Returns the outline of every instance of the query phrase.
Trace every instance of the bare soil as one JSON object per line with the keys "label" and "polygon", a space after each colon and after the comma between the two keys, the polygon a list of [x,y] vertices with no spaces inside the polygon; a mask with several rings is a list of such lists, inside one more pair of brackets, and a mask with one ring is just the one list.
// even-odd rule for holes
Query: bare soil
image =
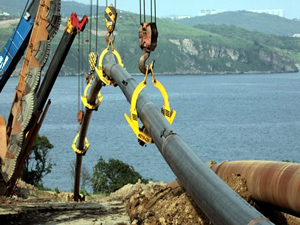
{"label": "bare soil", "polygon": [[7,28],[11,26],[11,25],[15,25],[18,24],[18,23],[20,19],[11,19],[9,20],[1,20],[0,23],[0,28]]}
{"label": "bare soil", "polygon": [[[107,197],[100,195],[85,196],[85,202],[72,202],[71,193],[59,193],[56,197],[53,192],[38,191],[32,186],[19,181],[17,190],[19,197],[8,198],[6,197],[0,197],[0,218],[1,224],[96,224],[113,224],[117,225],[134,224],[159,224],[163,225],[170,224],[212,224],[210,221],[182,187],[178,186],[172,187],[161,182],[150,183],[146,185],[139,182],[133,185],[129,184]],[[232,177],[227,177],[224,181],[245,200],[271,220],[275,224],[300,225],[300,219],[296,217],[264,207],[258,204],[252,199],[251,194],[247,188],[247,184],[246,179],[233,173]]]}

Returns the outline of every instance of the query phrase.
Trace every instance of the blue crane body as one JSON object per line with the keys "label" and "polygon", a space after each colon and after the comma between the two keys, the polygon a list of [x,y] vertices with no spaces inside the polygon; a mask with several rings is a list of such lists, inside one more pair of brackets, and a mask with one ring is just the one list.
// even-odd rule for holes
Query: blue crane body
{"label": "blue crane body", "polygon": [[21,19],[19,24],[17,28],[15,28],[11,36],[6,44],[3,49],[0,55],[0,93],[10,77],[20,59],[23,55],[28,43],[34,22],[33,18],[27,18],[24,15]]}
{"label": "blue crane body", "polygon": [[18,26],[14,29],[12,34],[0,54],[0,92],[1,92],[11,75],[19,61],[23,55],[27,47],[30,37],[32,29],[34,24],[36,12],[35,13],[36,4],[34,0],[33,3],[29,6],[28,11],[26,11],[20,20]]}

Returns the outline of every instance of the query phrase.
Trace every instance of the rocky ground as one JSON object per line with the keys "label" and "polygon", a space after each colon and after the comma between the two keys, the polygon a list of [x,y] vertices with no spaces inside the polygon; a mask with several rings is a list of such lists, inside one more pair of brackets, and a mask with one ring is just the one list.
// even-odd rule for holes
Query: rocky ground
{"label": "rocky ground", "polygon": [[[0,198],[0,218],[1,224],[46,224],[50,225],[55,224],[112,224],[116,225],[135,224],[159,224],[163,225],[168,224],[212,224],[182,187],[178,186],[167,185],[163,183],[150,183],[146,185],[139,183],[133,185],[129,184],[107,197],[100,195],[86,196],[84,202],[72,202],[71,193],[60,193],[55,197],[53,192],[38,191],[32,186],[19,181],[17,191],[19,196],[24,196],[11,198],[3,197]],[[273,222],[276,224],[286,224],[293,225],[300,224],[300,219],[284,213],[278,212],[263,208],[254,202],[251,197],[251,193],[248,191],[245,179],[238,175],[234,175],[224,180],[227,184],[249,203],[260,211]]]}

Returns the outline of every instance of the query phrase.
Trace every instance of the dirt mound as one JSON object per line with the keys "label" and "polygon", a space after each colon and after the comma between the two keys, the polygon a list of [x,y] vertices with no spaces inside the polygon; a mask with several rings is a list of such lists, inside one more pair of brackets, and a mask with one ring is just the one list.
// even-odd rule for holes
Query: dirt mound
{"label": "dirt mound", "polygon": [[[109,196],[98,195],[86,196],[85,202],[75,203],[69,196],[73,193],[59,193],[57,197],[52,196],[41,198],[43,196],[42,192],[37,190],[31,185],[19,181],[17,185],[19,189],[29,190],[30,196],[25,199],[19,198],[11,199],[13,198],[0,197],[0,221],[7,221],[3,224],[20,223],[34,224],[37,220],[45,223],[60,224],[83,224],[95,224],[95,220],[99,224],[158,224],[162,225],[167,224],[212,224],[211,222],[184,189],[179,186],[171,186],[161,182],[154,182],[147,184],[143,184],[139,182],[135,184],[128,184]],[[274,211],[267,207],[257,204],[253,199],[247,187],[247,180],[238,174],[233,174],[232,177],[226,177],[225,182],[244,199],[268,218],[276,224],[300,225],[300,219],[296,217],[280,212]],[[37,218],[36,211],[42,212]],[[77,215],[81,215],[84,211],[84,217]]]}
{"label": "dirt mound", "polygon": [[[203,225],[212,224],[210,220],[206,216],[189,195],[183,188],[179,186],[172,188],[165,185],[155,184],[143,186],[139,185],[130,188],[135,191],[123,201],[125,201],[125,208],[131,220],[132,224],[162,224],[160,225],[169,224],[199,224]],[[271,210],[269,208],[258,205],[252,198],[247,186],[247,180],[238,174],[233,174],[232,177],[227,177],[224,181],[245,200],[268,218],[275,224],[291,224],[295,225],[300,224],[300,219],[284,213]]]}
{"label": "dirt mound", "polygon": [[169,188],[165,186],[161,186],[157,185],[149,192],[143,190],[139,190],[129,198],[125,205],[125,208],[133,224],[212,224],[206,216],[202,212],[194,203],[184,190],[183,188],[179,187],[173,188]]}

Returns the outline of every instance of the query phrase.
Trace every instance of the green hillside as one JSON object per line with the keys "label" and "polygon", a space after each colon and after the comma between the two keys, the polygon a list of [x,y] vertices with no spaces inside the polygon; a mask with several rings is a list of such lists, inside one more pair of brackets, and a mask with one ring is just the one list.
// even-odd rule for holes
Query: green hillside
{"label": "green hillside", "polygon": [[[76,12],[79,15],[90,15],[90,5],[88,5],[80,3],[73,1],[61,1],[61,13],[62,17],[68,17],[70,16],[72,12]],[[10,14],[14,17],[20,17],[23,11],[25,6],[26,6],[27,0],[1,0],[0,3],[0,11],[2,11],[6,12]],[[106,4],[100,1],[99,2],[102,6],[98,6],[98,11],[99,13],[104,12],[105,7],[102,5]],[[92,10],[92,14],[95,15],[96,13],[96,6],[97,5],[93,5]],[[29,1],[29,5],[30,3],[32,1]],[[94,3],[95,4],[95,0]]]}
{"label": "green hillside", "polygon": [[17,17],[21,16],[25,6],[27,2],[27,1],[9,0],[1,0],[0,3],[0,10],[8,13],[12,15],[13,16],[17,16]]}
{"label": "green hillside", "polygon": [[[249,32],[236,27],[220,26],[214,26],[192,27],[170,21],[163,19],[157,19],[158,34],[158,45],[155,51],[151,53],[150,59],[146,63],[155,58],[155,73],[174,74],[205,74],[228,73],[263,73],[286,72],[298,72],[295,63],[299,63],[298,56],[299,43],[292,41],[297,39],[261,35],[256,32]],[[143,53],[139,46],[138,32],[140,21],[140,15],[119,11],[115,33],[116,37],[114,47],[119,53],[128,72],[133,73],[140,73],[138,67],[138,62],[139,58]],[[85,31],[77,36],[67,57],[64,65],[61,71],[61,75],[72,75],[80,73],[86,73],[88,69],[87,62],[90,42],[92,51],[96,51],[96,44],[95,27],[96,23],[95,18],[89,19],[92,24],[92,40],[86,42],[90,34],[90,24],[87,25]],[[98,32],[99,36],[97,45],[98,55],[107,47],[104,37],[107,31],[105,25],[104,16],[100,11]],[[0,47],[5,45],[12,28],[0,28]],[[61,29],[51,43],[51,49],[49,62],[63,34],[63,29]],[[114,60],[114,57],[108,53],[103,63]],[[79,36],[82,50],[82,57],[78,53],[78,48]],[[63,17],[62,27],[66,25],[66,19]],[[81,71],[79,71],[79,65],[80,63]]]}
{"label": "green hillside", "polygon": [[291,36],[296,33],[300,33],[300,22],[295,20],[291,20],[276,16],[263,13],[255,13],[247,11],[238,11],[234,12],[226,12],[213,15],[201,16],[176,20],[175,21],[179,23],[184,24],[188,26],[194,26],[200,24],[213,24],[220,25],[224,24],[229,26],[232,25],[253,31],[282,36]]}
{"label": "green hillside", "polygon": [[292,58],[296,63],[300,63],[300,39],[286,36],[278,36],[271,34],[267,34],[255,31],[251,31],[231,25],[232,26],[222,25],[209,25],[200,24],[193,26],[199,29],[208,31],[222,36],[231,38],[236,37],[242,38],[242,39],[250,41],[259,45],[271,46]]}

